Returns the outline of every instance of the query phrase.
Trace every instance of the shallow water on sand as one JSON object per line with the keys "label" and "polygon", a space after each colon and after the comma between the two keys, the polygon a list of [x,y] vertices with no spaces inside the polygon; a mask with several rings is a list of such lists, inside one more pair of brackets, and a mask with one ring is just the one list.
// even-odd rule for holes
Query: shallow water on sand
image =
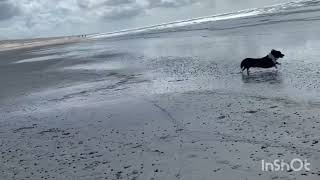
{"label": "shallow water on sand", "polygon": [[[289,22],[280,24],[239,29],[235,31],[231,30],[222,31],[206,31],[206,30],[155,35],[145,35],[141,37],[123,37],[119,39],[90,41],[72,45],[52,47],[29,51],[22,50],[18,55],[7,55],[8,61],[2,63],[2,67],[17,68],[9,77],[4,75],[1,80],[4,84],[8,83],[16,86],[16,92],[20,88],[27,89],[35,84],[24,84],[20,74],[30,75],[36,83],[39,90],[46,88],[54,89],[57,84],[77,82],[93,82],[107,77],[109,73],[122,71],[132,75],[137,75],[153,83],[146,87],[142,86],[132,91],[138,91],[139,88],[156,93],[162,93],[179,91],[186,92],[196,90],[208,90],[217,89],[262,95],[298,97],[304,99],[316,101],[314,97],[318,95],[320,62],[318,53],[320,48],[319,37],[314,29],[309,29],[292,31],[293,24]],[[239,65],[242,59],[249,57],[261,57],[267,55],[271,49],[281,50],[286,56],[279,60],[282,64],[278,69],[252,69],[250,77],[240,73]],[[36,76],[40,74],[47,77],[47,81],[42,81]],[[11,93],[10,86],[6,86],[2,91]],[[39,65],[44,68],[33,71],[34,67]],[[305,23],[295,22],[295,26],[300,27]],[[48,87],[47,83],[54,85]],[[314,28],[318,27],[314,23]]]}

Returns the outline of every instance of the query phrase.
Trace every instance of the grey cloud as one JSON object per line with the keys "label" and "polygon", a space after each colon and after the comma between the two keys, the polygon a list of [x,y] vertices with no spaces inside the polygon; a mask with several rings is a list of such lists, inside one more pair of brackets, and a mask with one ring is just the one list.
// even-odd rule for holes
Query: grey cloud
{"label": "grey cloud", "polygon": [[78,7],[79,7],[84,11],[85,11],[89,13],[93,13],[98,16],[102,19],[114,20],[129,19],[137,16],[144,13],[146,9],[145,7],[140,5],[136,0],[77,0]]}
{"label": "grey cloud", "polygon": [[80,8],[88,12],[92,12],[99,16],[103,19],[113,20],[128,19],[138,16],[145,13],[145,12],[154,8],[174,8],[191,5],[197,1],[195,0],[146,0],[142,1],[138,0],[77,0],[77,3]]}
{"label": "grey cloud", "polygon": [[0,21],[6,20],[11,18],[19,14],[20,12],[19,8],[16,7],[11,1],[7,0],[0,0]]}
{"label": "grey cloud", "polygon": [[109,1],[105,1],[104,4],[110,6],[114,6],[126,4],[135,4],[136,2],[136,0],[116,0],[118,1],[111,0],[107,0]]}
{"label": "grey cloud", "polygon": [[85,9],[89,8],[89,4],[85,1],[83,0],[77,0],[77,4],[80,8]]}
{"label": "grey cloud", "polygon": [[118,7],[114,8],[110,9],[112,10],[108,10],[103,13],[103,17],[104,19],[117,20],[126,19],[134,17],[144,13],[146,11],[143,8],[139,7]]}
{"label": "grey cloud", "polygon": [[115,6],[129,4],[136,4],[136,0],[77,0],[77,3],[80,8],[85,9],[94,9],[109,6]]}
{"label": "grey cloud", "polygon": [[196,0],[150,0],[149,8],[174,8],[190,5],[196,2]]}

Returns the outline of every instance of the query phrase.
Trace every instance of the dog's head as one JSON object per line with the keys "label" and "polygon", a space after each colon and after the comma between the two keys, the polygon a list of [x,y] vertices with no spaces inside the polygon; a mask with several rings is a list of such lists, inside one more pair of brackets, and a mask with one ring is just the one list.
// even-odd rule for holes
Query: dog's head
{"label": "dog's head", "polygon": [[271,53],[276,59],[281,58],[283,58],[285,55],[280,52],[282,51],[278,51],[273,49],[272,48]]}

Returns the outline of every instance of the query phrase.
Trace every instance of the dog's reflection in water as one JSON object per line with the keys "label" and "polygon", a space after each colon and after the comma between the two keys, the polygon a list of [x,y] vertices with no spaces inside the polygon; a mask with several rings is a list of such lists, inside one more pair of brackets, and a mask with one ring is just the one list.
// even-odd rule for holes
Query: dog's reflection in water
{"label": "dog's reflection in water", "polygon": [[282,83],[282,76],[280,72],[276,71],[269,71],[265,72],[255,72],[250,74],[249,76],[242,74],[242,81],[245,83],[265,83],[274,84],[278,84]]}

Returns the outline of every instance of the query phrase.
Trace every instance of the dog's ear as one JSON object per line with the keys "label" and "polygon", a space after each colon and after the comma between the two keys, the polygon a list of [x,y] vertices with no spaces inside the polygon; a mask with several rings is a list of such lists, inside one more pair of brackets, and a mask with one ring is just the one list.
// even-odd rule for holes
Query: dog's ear
{"label": "dog's ear", "polygon": [[271,52],[275,52],[277,50],[272,49]]}

